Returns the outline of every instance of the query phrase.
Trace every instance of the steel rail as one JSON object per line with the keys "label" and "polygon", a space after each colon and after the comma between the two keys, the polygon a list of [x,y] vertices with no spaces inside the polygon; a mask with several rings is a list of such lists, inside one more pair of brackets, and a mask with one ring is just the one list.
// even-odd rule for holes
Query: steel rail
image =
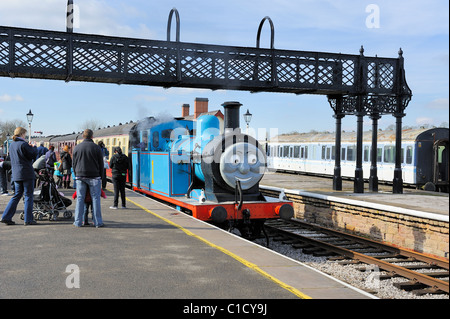
{"label": "steel rail", "polygon": [[[276,231],[291,237],[293,236],[298,238],[302,241],[349,258],[351,258],[364,263],[377,265],[379,268],[409,279],[443,291],[449,294],[449,283],[445,281],[435,278],[404,268],[400,266],[391,264],[373,257],[344,248],[339,247],[332,244],[308,237],[293,233],[289,231],[281,229],[277,227],[266,224],[266,229],[275,229]],[[342,232],[327,229],[327,232],[332,233],[337,236],[341,236]],[[386,250],[396,250],[399,248],[394,248],[387,246]],[[358,238],[358,241],[366,240],[362,238]],[[319,226],[316,231],[321,231]],[[370,244],[370,240],[365,242]],[[448,262],[447,264],[447,270],[448,268]]]}
{"label": "steel rail", "polygon": [[308,227],[317,231],[323,232],[329,234],[337,234],[342,237],[364,244],[368,244],[374,247],[381,248],[405,257],[413,258],[417,261],[420,261],[443,268],[449,271],[449,261],[444,260],[437,258],[432,257],[421,253],[394,246],[367,238],[355,235],[350,234],[337,230],[335,230],[297,220],[291,220],[290,223],[298,224],[304,227]]}

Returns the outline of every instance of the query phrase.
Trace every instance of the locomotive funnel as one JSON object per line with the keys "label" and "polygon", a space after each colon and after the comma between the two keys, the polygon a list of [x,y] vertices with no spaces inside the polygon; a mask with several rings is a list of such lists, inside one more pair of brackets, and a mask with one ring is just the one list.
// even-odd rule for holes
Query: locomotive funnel
{"label": "locomotive funnel", "polygon": [[231,129],[233,130],[240,127],[240,122],[239,118],[240,108],[242,105],[241,103],[234,101],[229,101],[231,102],[226,102],[221,105],[223,106],[225,111],[224,118],[224,123],[225,129]]}

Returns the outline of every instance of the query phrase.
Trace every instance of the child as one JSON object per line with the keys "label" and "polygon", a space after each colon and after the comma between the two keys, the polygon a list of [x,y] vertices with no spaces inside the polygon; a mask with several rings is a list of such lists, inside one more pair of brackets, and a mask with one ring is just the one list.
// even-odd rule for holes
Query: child
{"label": "child", "polygon": [[[85,201],[84,214],[84,218],[83,225],[87,225],[85,226],[91,225],[88,223],[88,219],[89,209],[92,205],[92,201],[90,193],[89,186],[86,191]],[[104,192],[102,188],[101,191],[101,197],[106,198],[107,198],[106,194]],[[74,200],[77,196],[77,195],[76,190],[72,197]]]}
{"label": "child", "polygon": [[59,162],[55,162],[54,165],[54,176],[58,177],[56,182],[57,188],[61,188],[62,183],[63,179],[63,175],[61,171],[59,169],[60,165],[63,165]]}

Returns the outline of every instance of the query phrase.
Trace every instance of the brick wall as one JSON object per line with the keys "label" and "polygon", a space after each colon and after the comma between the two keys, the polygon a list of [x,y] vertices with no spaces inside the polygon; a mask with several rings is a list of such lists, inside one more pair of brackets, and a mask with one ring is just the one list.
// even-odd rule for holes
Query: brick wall
{"label": "brick wall", "polygon": [[[294,201],[295,218],[358,235],[364,236],[374,240],[385,242],[399,247],[409,249],[426,254],[448,259],[449,245],[449,222],[436,220],[377,209],[364,207],[353,204],[344,203],[302,195],[295,195],[286,193],[287,199]],[[263,194],[275,196],[276,192],[263,190]]]}

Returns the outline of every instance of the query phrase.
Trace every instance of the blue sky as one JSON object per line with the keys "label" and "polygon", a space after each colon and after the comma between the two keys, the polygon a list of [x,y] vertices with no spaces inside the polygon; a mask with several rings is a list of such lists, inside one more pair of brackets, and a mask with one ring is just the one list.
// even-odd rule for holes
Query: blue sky
{"label": "blue sky", "polygon": [[[259,23],[264,16],[272,18],[275,28],[275,49],[285,49],[359,54],[360,45],[364,46],[366,56],[397,57],[399,48],[404,52],[407,83],[414,93],[403,120],[404,125],[413,126],[427,124],[438,126],[449,121],[449,4],[447,0],[413,1],[400,0],[396,1],[304,0],[233,0],[223,1],[201,0],[194,1],[182,0],[73,0],[79,11],[79,20],[73,32],[165,40],[168,15],[173,6],[179,10],[181,22],[181,41],[199,43],[254,47]],[[166,89],[154,87],[27,79],[1,77],[0,82],[0,120],[26,119],[25,115],[30,108],[35,115],[31,131],[43,131],[44,135],[67,133],[81,130],[80,125],[88,119],[100,120],[106,126],[139,119],[145,116],[181,115],[181,104],[189,103],[193,109],[195,97],[208,97],[210,109],[220,109],[224,101],[240,101],[243,105],[241,113],[249,109],[253,116],[251,126],[255,128],[276,129],[281,133],[296,131],[301,132],[334,130],[335,124],[332,111],[325,96],[278,93],[253,93],[237,91],[218,91],[177,88]],[[67,0],[0,0],[0,25],[64,31]],[[379,9],[379,27],[368,28],[366,20],[374,12],[365,10],[372,3]],[[356,120],[353,115],[343,119],[343,130],[356,130]],[[266,23],[261,38],[261,47],[269,47],[270,31]],[[395,117],[386,114],[379,122],[381,129],[395,123]],[[369,129],[372,121],[365,117],[365,129]],[[241,116],[241,126],[245,125]]]}

